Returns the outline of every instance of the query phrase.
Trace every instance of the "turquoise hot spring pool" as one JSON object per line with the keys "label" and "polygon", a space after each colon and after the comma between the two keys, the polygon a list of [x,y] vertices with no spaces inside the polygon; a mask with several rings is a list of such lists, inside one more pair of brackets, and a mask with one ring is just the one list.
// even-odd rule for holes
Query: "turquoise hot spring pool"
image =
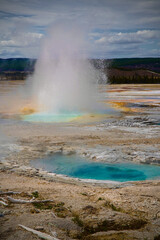
{"label": "turquoise hot spring pool", "polygon": [[137,181],[151,179],[160,179],[160,166],[151,165],[143,164],[137,164],[128,162],[126,163],[114,163],[94,162],[86,158],[81,157],[77,155],[65,155],[61,153],[57,153],[55,154],[44,158],[31,161],[31,165],[36,168],[41,168],[49,172],[53,172],[53,173],[66,175],[70,177],[84,179],[104,180],[124,182],[129,181]]}

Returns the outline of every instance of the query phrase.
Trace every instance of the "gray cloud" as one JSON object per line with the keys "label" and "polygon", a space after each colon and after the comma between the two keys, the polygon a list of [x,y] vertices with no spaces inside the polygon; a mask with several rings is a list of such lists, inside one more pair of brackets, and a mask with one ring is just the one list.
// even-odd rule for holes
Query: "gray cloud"
{"label": "gray cloud", "polygon": [[[12,56],[13,52],[15,52],[17,57],[18,51],[20,56],[24,56],[37,57],[38,49],[40,45],[40,41],[43,36],[48,25],[59,20],[64,21],[77,21],[84,25],[88,30],[88,39],[90,56],[98,57],[104,55],[114,57],[119,57],[126,56],[126,45],[134,46],[135,50],[128,50],[128,57],[131,56],[133,51],[138,57],[139,53],[150,56],[150,54],[154,52],[155,56],[159,56],[159,51],[153,50],[152,44],[154,41],[154,49],[158,49],[160,25],[160,1],[156,0],[90,0],[19,0],[0,0],[0,38],[1,56],[4,57],[8,56],[10,51]],[[138,51],[138,48],[143,49],[143,51]],[[121,51],[117,49],[121,47]],[[8,52],[6,56],[5,50]]]}
{"label": "gray cloud", "polygon": [[123,32],[121,32],[113,34],[109,34],[105,36],[103,36],[95,41],[96,43],[101,44],[111,43],[116,44],[127,44],[138,43],[142,43],[149,40],[158,39],[160,38],[160,31],[156,30],[139,30],[135,32],[121,33]]}

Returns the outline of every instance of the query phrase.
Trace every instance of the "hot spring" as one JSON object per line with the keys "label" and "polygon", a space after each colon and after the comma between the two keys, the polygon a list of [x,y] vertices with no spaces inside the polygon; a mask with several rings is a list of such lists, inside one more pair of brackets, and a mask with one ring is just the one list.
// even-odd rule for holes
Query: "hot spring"
{"label": "hot spring", "polygon": [[47,36],[43,39],[40,54],[36,64],[34,73],[27,82],[31,85],[31,102],[33,102],[37,109],[33,109],[33,113],[23,116],[24,121],[47,122],[64,122],[71,121],[78,117],[82,117],[88,114],[97,114],[103,106],[99,103],[101,98],[97,88],[97,83],[103,80],[106,84],[106,76],[92,65],[88,59],[87,53],[86,34],[80,25],[76,26],[72,23],[57,23],[48,30]]}
{"label": "hot spring", "polygon": [[61,153],[57,153],[52,156],[36,160],[31,161],[31,165],[37,168],[41,168],[49,172],[66,175],[70,177],[85,179],[104,180],[124,182],[127,181],[135,181],[151,179],[156,179],[160,178],[160,166],[149,165],[145,164],[139,164],[128,162],[130,163],[110,163],[94,162],[88,159],[81,157],[77,155],[64,155]]}
{"label": "hot spring", "polygon": [[[23,136],[31,136],[28,143],[32,137],[45,136],[51,136],[54,140],[60,142],[56,138],[55,129],[59,132],[60,128],[55,124],[46,124],[52,122],[70,122],[72,121],[91,118],[94,119],[111,112],[107,105],[103,106],[104,97],[102,91],[98,91],[98,82],[106,83],[107,79],[105,74],[94,67],[88,59],[86,39],[86,34],[80,26],[76,26],[70,22],[70,24],[58,23],[51,27],[42,42],[40,54],[35,66],[35,70],[32,76],[27,80],[23,90],[15,93],[13,100],[12,94],[7,96],[4,100],[3,113],[9,112],[9,116],[19,113],[24,121],[35,122],[44,122],[45,124],[29,124],[25,122],[13,121],[13,134]],[[45,158],[32,161],[31,164],[35,167],[41,167],[48,171],[77,178],[86,179],[107,180],[124,182],[151,179],[155,179],[160,177],[160,166],[155,166],[130,163],[110,163],[94,162],[76,155],[67,156],[62,154],[56,154]],[[121,129],[116,121],[117,127],[113,124],[110,128],[100,126],[96,129],[96,124],[93,124],[93,128],[96,131],[92,133],[92,128],[86,131],[86,136],[77,136],[77,144],[86,144],[87,138],[93,145],[104,144],[102,136],[96,132],[100,129],[105,133],[104,139],[109,139],[107,144],[112,140],[112,136],[116,138],[115,145],[118,138],[121,144],[122,133],[127,134],[126,144],[131,135]],[[64,136],[65,140],[56,133],[61,142],[68,143],[69,133],[74,128],[66,129]],[[111,90],[112,97],[115,102],[119,96],[115,90],[115,97]],[[71,136],[71,144],[75,144],[76,140]],[[113,131],[113,135],[107,135],[108,130]],[[79,127],[79,133],[85,131]],[[76,125],[74,135],[78,129]],[[127,129],[132,130],[129,126],[127,124]],[[126,103],[126,97],[124,93],[124,100]],[[7,125],[7,131],[11,127]],[[139,139],[145,136],[141,134]],[[6,104],[9,105],[8,112]],[[123,93],[120,88],[119,92]],[[128,96],[131,97],[130,91]],[[140,127],[137,131],[141,131]],[[28,130],[30,127],[30,133]]]}

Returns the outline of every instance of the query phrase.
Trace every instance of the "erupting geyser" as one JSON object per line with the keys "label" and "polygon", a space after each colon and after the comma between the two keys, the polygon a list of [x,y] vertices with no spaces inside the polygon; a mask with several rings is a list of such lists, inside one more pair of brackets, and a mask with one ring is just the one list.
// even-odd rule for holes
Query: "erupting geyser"
{"label": "erupting geyser", "polygon": [[96,83],[100,73],[93,67],[87,58],[86,51],[87,47],[85,42],[85,35],[80,27],[73,24],[65,24],[59,23],[50,28],[45,39],[43,40],[41,52],[35,67],[35,71],[32,77],[33,95],[34,101],[37,104],[39,113],[30,115],[28,116],[28,120],[39,118],[43,118],[44,121],[50,116],[56,116],[56,120],[58,120],[60,116],[68,119],[68,116],[72,118],[85,113],[89,113],[93,112],[97,104],[97,96]]}

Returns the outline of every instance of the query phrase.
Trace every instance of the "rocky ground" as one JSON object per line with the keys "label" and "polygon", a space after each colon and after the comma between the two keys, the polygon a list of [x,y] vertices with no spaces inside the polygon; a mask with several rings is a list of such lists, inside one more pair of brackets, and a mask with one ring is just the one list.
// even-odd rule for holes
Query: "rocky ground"
{"label": "rocky ground", "polygon": [[8,194],[1,195],[6,201],[8,205],[1,207],[1,239],[40,239],[37,236],[19,227],[19,224],[44,232],[52,236],[56,235],[58,239],[127,239],[159,239],[160,227],[160,196],[159,191],[160,185],[160,181],[153,181],[137,182],[129,186],[112,188],[95,186],[83,183],[70,183],[44,180],[34,177],[21,176],[9,171],[1,172],[1,176],[2,184],[1,193],[10,191],[19,192],[11,195],[12,198],[30,200],[34,195],[38,200],[47,199],[53,200],[52,202],[44,203],[29,203],[23,204],[10,202],[7,198]]}
{"label": "rocky ground", "polygon": [[[1,239],[40,239],[37,235],[27,231],[18,225],[20,224],[50,235],[51,239],[80,239],[89,240],[122,239],[126,240],[139,239],[153,240],[160,239],[160,180],[153,180],[138,182],[123,183],[101,182],[86,182],[56,175],[52,173],[48,173],[42,170],[36,169],[30,166],[30,160],[52,154],[59,151],[68,154],[77,153],[90,158],[94,161],[116,162],[121,161],[131,161],[152,164],[160,164],[160,144],[159,125],[148,117],[134,115],[126,116],[127,117],[110,119],[94,124],[67,124],[62,126],[53,124],[25,124],[15,121],[14,124],[9,121],[3,125],[3,131],[8,134],[6,138],[1,139],[1,146],[0,150],[3,154],[1,160],[1,189],[0,193],[1,203],[1,216],[0,220],[1,232]],[[27,201],[32,199],[34,196],[36,200],[41,201],[49,199],[52,202],[38,203],[31,202],[27,203],[12,203],[13,199],[22,199]],[[7,203],[6,207],[3,203]],[[8,193],[12,191],[15,193]]]}
{"label": "rocky ground", "polygon": [[[141,95],[148,94],[148,86],[145,86],[146,91],[141,92],[145,87],[131,86],[131,90],[136,89],[133,93],[127,85],[120,88],[118,85],[109,87],[111,96],[109,100],[116,106],[121,107],[118,114],[112,115],[102,119],[97,120],[92,116],[93,121],[87,122],[77,122],[61,124],[29,123],[21,121],[9,115],[0,115],[0,180],[1,184],[0,189],[0,239],[15,240],[41,239],[38,234],[44,239],[57,240],[70,240],[74,239],[93,240],[131,240],[135,239],[148,240],[156,240],[160,239],[160,180],[151,180],[135,182],[127,182],[123,183],[104,181],[85,181],[49,173],[43,170],[31,167],[30,160],[52,155],[57,152],[61,152],[64,154],[71,154],[75,153],[89,158],[93,161],[99,161],[115,163],[118,162],[133,162],[160,165],[160,123],[159,119],[160,105],[159,99],[156,95],[156,101],[153,97],[141,99]],[[20,224],[31,229],[25,230]],[[136,92],[141,90],[140,97]],[[39,231],[33,233],[29,232],[34,230]],[[153,94],[159,94],[156,90]]]}

